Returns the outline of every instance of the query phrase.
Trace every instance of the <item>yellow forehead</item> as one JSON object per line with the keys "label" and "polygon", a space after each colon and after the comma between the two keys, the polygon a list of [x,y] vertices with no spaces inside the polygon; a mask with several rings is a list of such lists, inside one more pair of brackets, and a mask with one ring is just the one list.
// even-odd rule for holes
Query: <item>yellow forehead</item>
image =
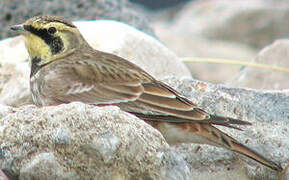
{"label": "yellow forehead", "polygon": [[26,23],[23,25],[30,25],[37,29],[48,29],[50,27],[54,27],[58,30],[64,30],[71,29],[71,27],[65,25],[65,24],[57,22],[46,22],[40,21],[37,21],[33,22]]}
{"label": "yellow forehead", "polygon": [[40,16],[32,18],[28,20],[23,24],[26,25],[30,25],[37,29],[41,29],[45,28],[54,27],[59,30],[66,30],[75,27],[71,22],[59,17],[54,16],[50,16],[45,15],[41,16]]}

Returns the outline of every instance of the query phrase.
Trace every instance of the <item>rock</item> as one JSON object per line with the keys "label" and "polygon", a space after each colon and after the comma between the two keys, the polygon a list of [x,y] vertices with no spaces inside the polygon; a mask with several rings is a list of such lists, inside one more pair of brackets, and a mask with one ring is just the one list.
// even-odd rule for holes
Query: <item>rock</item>
{"label": "rock", "polygon": [[37,155],[29,162],[21,168],[20,172],[19,179],[41,179],[45,180],[54,179],[73,179],[75,176],[71,174],[65,172],[61,169],[60,165],[56,160],[53,154],[54,153],[48,152],[50,153],[41,153]]}
{"label": "rock", "polygon": [[108,132],[99,137],[100,138],[95,138],[92,146],[88,146],[87,148],[89,149],[90,148],[94,153],[99,155],[103,160],[106,163],[112,163],[113,157],[115,157],[117,150],[121,144],[120,139],[115,135],[109,132]]}
{"label": "rock", "polygon": [[[13,113],[6,113],[0,120],[0,147],[4,150],[0,159],[1,168],[18,175],[28,171],[27,177],[34,177],[48,165],[39,165],[41,158],[45,157],[53,169],[57,169],[54,175],[61,177],[86,178],[97,177],[101,179],[132,179],[136,178],[153,179],[204,179],[208,177],[232,178],[237,177],[245,179],[250,179],[266,177],[268,179],[276,179],[277,173],[252,160],[227,150],[207,145],[183,144],[169,147],[160,133],[141,120],[112,106],[98,107],[75,102],[68,104],[38,108],[33,105],[26,105],[19,108],[13,108]],[[265,92],[252,90],[232,88],[202,82],[190,79],[169,78],[165,80],[194,102],[211,113],[249,121],[254,125],[242,127],[243,131],[239,131],[231,128],[218,127],[233,137],[283,166],[287,165],[289,152],[288,145],[289,120],[287,115],[289,111],[288,99],[289,93],[285,91],[277,91]],[[44,152],[50,154],[42,156]],[[35,170],[38,166],[42,168]],[[258,99],[259,103],[255,103]]]}
{"label": "rock", "polygon": [[236,0],[238,1],[222,0],[217,2],[213,0],[209,0],[205,1],[199,1],[188,3],[176,18],[177,20],[172,26],[182,32],[186,32],[185,34],[197,35],[202,37],[206,37],[210,39],[223,40],[237,42],[249,45],[256,48],[262,48],[276,39],[279,38],[288,36],[289,26],[288,17],[289,19],[289,6],[288,2],[277,1],[257,0],[253,1],[247,0]]}
{"label": "rock", "polygon": [[[5,104],[11,106],[20,106],[24,104],[31,104],[33,103],[31,95],[29,82],[30,74],[30,69],[27,62],[22,62],[15,65],[14,70],[10,70],[10,73],[11,77],[10,77],[8,82],[4,85],[2,91],[0,91],[0,103]],[[6,66],[10,66],[8,65],[4,65],[4,69]]]}
{"label": "rock", "polygon": [[[103,107],[98,107],[75,102],[75,103],[39,108],[32,105],[26,105],[19,108],[15,108],[15,112],[6,116],[0,120],[0,134],[1,142],[0,147],[4,149],[12,155],[0,158],[0,163],[1,167],[9,162],[12,162],[10,169],[20,176],[20,179],[28,179],[32,178],[41,179],[45,178],[50,179],[93,179],[96,177],[100,179],[111,179],[115,177],[130,179],[161,179],[161,173],[165,164],[166,160],[164,152],[168,149],[168,145],[159,132],[143,121],[127,113],[120,111],[119,108],[111,106]],[[55,139],[55,134],[59,134],[59,129],[63,129],[70,138],[69,143],[64,143],[60,144]]]}
{"label": "rock", "polygon": [[289,65],[288,58],[289,60],[289,39],[284,39],[282,40],[277,40],[272,44],[266,47],[260,52],[256,58],[255,62],[257,63],[285,68],[287,68],[287,72],[279,70],[275,70],[262,68],[250,67],[245,68],[239,76],[235,78],[236,79],[229,84],[236,87],[246,87],[250,88],[259,89],[276,90],[289,89],[289,83],[288,79]]}
{"label": "rock", "polygon": [[[164,81],[170,85],[206,111],[213,114],[234,118],[251,122],[253,126],[242,126],[243,131],[218,126],[218,128],[235,138],[240,142],[256,150],[260,153],[280,164],[284,167],[288,164],[289,158],[285,155],[289,153],[289,142],[287,137],[289,133],[289,100],[289,90],[277,91],[265,91],[248,89],[232,88],[220,85],[216,85],[191,79],[185,79],[169,78]],[[230,177],[238,177],[246,179],[263,178],[275,180],[278,174],[249,159],[226,150],[206,145],[198,145],[194,144],[186,145],[183,144],[176,147],[175,151],[185,159],[189,165],[192,176],[197,179],[212,177],[221,177],[225,179],[233,179]],[[289,172],[287,171],[287,178]]]}
{"label": "rock", "polygon": [[13,108],[12,107],[0,104],[0,118],[4,117],[5,116],[9,113],[13,112]]}
{"label": "rock", "polygon": [[173,150],[169,150],[171,151],[166,152],[166,164],[164,173],[163,177],[168,180],[181,180],[179,179],[185,180],[189,180],[191,175],[191,173],[186,161],[184,159],[179,153]]}
{"label": "rock", "polygon": [[58,128],[53,137],[54,141],[56,145],[67,145],[71,144],[72,138],[69,132],[67,132],[69,131],[61,128]]}
{"label": "rock", "polygon": [[0,179],[3,180],[9,180],[9,179],[5,173],[1,170],[0,173]]}
{"label": "rock", "polygon": [[276,90],[266,91],[250,89],[240,88],[233,88],[222,85],[217,85],[192,79],[185,78],[181,79],[175,78],[168,78],[163,80],[172,87],[178,90],[182,94],[186,96],[200,107],[212,114],[234,118],[252,122],[258,121],[263,122],[274,123],[277,121],[285,122],[289,122],[289,115],[288,117],[289,109],[289,90]]}
{"label": "rock", "polygon": [[61,16],[67,18],[71,20],[83,20],[108,19],[112,19],[126,23],[131,25],[153,36],[154,36],[153,31],[149,25],[146,18],[140,13],[126,0],[99,0],[95,1],[75,0],[69,1],[54,0],[48,1],[26,0],[22,1],[12,0],[2,0],[0,4],[0,39],[13,35],[9,28],[12,25],[22,23],[29,18],[37,15],[44,14],[51,14]]}
{"label": "rock", "polygon": [[[152,75],[156,78],[159,79],[165,78],[167,76],[189,77],[191,76],[188,69],[185,66],[178,58],[178,57],[167,48],[161,43],[155,39],[127,25],[114,21],[98,20],[100,21],[95,21],[77,22],[75,23],[79,28],[81,32],[87,40],[92,47],[99,50],[115,54],[124,58],[130,61],[139,66]],[[94,31],[90,31],[91,28]]]}
{"label": "rock", "polygon": [[[223,59],[243,61],[250,61],[256,56],[257,52],[256,50],[244,44],[239,43],[229,42],[219,40],[209,40],[203,37],[197,36],[190,33],[175,30],[176,29],[174,26],[163,23],[156,23],[154,25],[156,33],[160,40],[163,41],[166,46],[180,57],[192,57],[193,60],[195,57],[207,59]],[[225,83],[229,79],[237,75],[240,71],[240,66],[223,63],[218,64],[204,61],[205,62],[185,62],[192,74],[194,78],[204,81],[215,83]],[[230,75],[228,79],[229,73]]]}
{"label": "rock", "polygon": [[0,63],[1,65],[6,64],[14,64],[20,62],[22,62],[28,59],[28,54],[26,50],[25,49],[24,41],[22,36],[18,36],[14,38],[8,38],[1,41],[0,42]]}

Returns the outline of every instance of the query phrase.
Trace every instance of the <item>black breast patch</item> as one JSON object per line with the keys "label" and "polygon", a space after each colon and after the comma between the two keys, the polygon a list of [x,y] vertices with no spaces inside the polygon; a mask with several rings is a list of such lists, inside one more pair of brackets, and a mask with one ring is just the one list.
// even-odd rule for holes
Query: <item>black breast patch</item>
{"label": "black breast patch", "polygon": [[31,77],[38,72],[38,70],[42,67],[37,64],[42,60],[38,57],[34,57],[31,61],[31,68],[30,77]]}
{"label": "black breast patch", "polygon": [[30,25],[24,25],[24,29],[38,36],[44,40],[45,42],[50,48],[52,54],[56,54],[62,51],[64,46],[62,41],[60,37],[56,37],[53,35],[48,33],[47,29],[37,29]]}

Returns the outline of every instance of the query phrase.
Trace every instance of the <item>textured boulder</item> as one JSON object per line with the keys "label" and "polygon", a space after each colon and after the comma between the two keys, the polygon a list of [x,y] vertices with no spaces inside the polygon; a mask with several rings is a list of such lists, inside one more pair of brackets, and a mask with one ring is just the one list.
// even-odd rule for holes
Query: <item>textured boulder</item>
{"label": "textured boulder", "polygon": [[[244,131],[240,131],[230,128],[218,127],[228,134],[235,138],[242,143],[256,150],[267,157],[281,164],[283,167],[287,165],[289,160],[289,143],[288,139],[289,131],[289,90],[277,90],[266,91],[238,88],[232,88],[221,85],[216,85],[191,79],[187,79],[169,78],[164,81],[169,84],[187,97],[199,106],[208,112],[222,116],[226,116],[251,122],[254,125],[241,127]],[[195,144],[190,145],[183,145],[175,147],[175,151],[179,153],[188,163],[192,173],[192,177],[197,177],[201,179],[208,179],[208,177],[220,179],[230,179],[238,177],[242,179],[276,179],[277,173],[249,159],[226,150],[210,146],[204,145],[200,146]],[[288,180],[289,173],[287,169],[287,177]]]}
{"label": "textured boulder", "polygon": [[257,89],[264,89],[271,90],[275,89],[276,90],[289,89],[289,60],[288,62],[289,56],[289,39],[285,39],[281,40],[276,40],[273,44],[269,45],[262,50],[260,52],[254,61],[257,63],[285,68],[287,68],[287,71],[275,70],[262,68],[246,67],[238,77],[236,77],[236,81],[229,83],[233,86],[238,87],[245,87]]}
{"label": "textured boulder", "polygon": [[2,156],[0,163],[1,167],[7,171],[13,171],[14,174],[19,174],[22,179],[29,179],[47,177],[44,179],[77,179],[81,178],[88,179],[94,178],[105,179],[116,177],[123,179],[141,178],[160,179],[161,175],[167,175],[166,163],[167,159],[165,153],[168,148],[167,144],[159,132],[144,122],[129,114],[122,112],[116,107],[105,107],[101,108],[80,103],[70,103],[72,104],[39,108],[31,105],[27,105],[6,114],[0,121],[1,127],[0,132]]}
{"label": "textured boulder", "polygon": [[19,1],[15,0],[1,0],[0,7],[0,39],[10,36],[12,32],[8,30],[11,25],[22,23],[29,18],[37,15],[44,14],[49,14],[61,16],[67,18],[71,20],[80,20],[111,19],[123,22],[131,25],[149,34],[154,35],[153,31],[149,25],[147,20],[142,14],[135,10],[135,7],[126,0],[96,0],[98,1],[75,0],[68,1],[54,0],[46,1],[28,0]]}
{"label": "textured boulder", "polygon": [[30,76],[30,70],[29,66],[27,62],[22,62],[15,65],[9,64],[3,65],[0,69],[3,72],[9,77],[6,78],[10,80],[5,83],[3,83],[2,87],[0,90],[0,103],[5,104],[12,106],[20,106],[24,104],[33,104],[32,98],[30,90],[29,80]]}
{"label": "textured boulder", "polygon": [[275,40],[275,39],[288,36],[289,26],[288,17],[289,19],[289,4],[285,1],[276,1],[256,0],[252,1],[248,0],[237,0],[233,1],[227,0],[221,0],[217,2],[213,0],[207,0],[205,1],[200,1],[192,2],[185,7],[178,15],[177,20],[174,24],[175,28],[181,31],[190,33],[211,39],[224,40],[244,43],[256,48],[261,48]]}
{"label": "textured boulder", "polygon": [[[76,102],[69,104],[39,108],[32,105],[26,105],[19,108],[13,108],[1,105],[0,116],[0,133],[2,153],[3,157],[0,161],[1,167],[11,174],[20,175],[23,179],[41,177],[69,179],[76,179],[80,177],[114,178],[125,179],[133,178],[174,179],[204,179],[208,177],[222,179],[238,178],[247,179],[276,179],[277,173],[245,157],[224,149],[207,145],[187,144],[173,145],[169,147],[159,132],[141,120],[112,106],[104,107],[97,107]],[[200,106],[212,113],[250,121],[254,125],[242,127],[243,132],[228,128],[220,128],[233,137],[283,166],[287,165],[289,152],[288,145],[289,122],[288,115],[288,92],[284,91],[261,92],[252,90],[228,88],[190,79],[183,79],[171,78],[166,81]],[[259,99],[260,103],[256,103]]]}

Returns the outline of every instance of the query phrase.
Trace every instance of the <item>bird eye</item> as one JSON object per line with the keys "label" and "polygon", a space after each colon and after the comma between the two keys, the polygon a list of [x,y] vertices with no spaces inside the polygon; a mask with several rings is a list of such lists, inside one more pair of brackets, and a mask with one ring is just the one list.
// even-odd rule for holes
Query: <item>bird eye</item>
{"label": "bird eye", "polygon": [[56,32],[56,28],[54,27],[49,27],[48,32],[50,34],[54,34]]}

